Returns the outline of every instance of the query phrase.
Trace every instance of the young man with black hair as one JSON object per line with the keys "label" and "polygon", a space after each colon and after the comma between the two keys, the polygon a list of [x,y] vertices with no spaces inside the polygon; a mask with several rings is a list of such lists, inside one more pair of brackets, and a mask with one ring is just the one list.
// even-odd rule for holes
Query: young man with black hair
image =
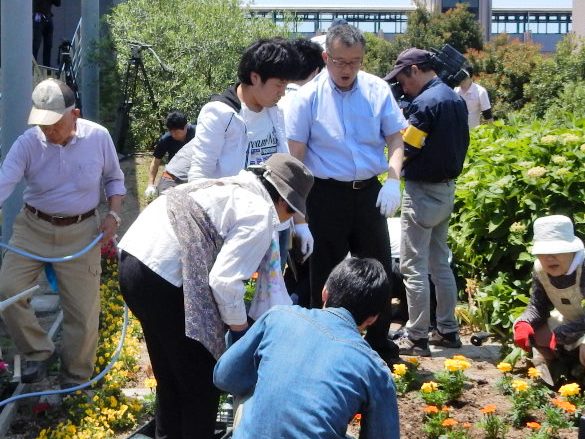
{"label": "young man with black hair", "polygon": [[276,307],[264,314],[238,342],[231,346],[219,360],[214,371],[214,382],[219,388],[238,396],[250,396],[243,405],[240,422],[234,430],[233,438],[265,437],[312,438],[344,438],[348,424],[357,412],[362,414],[362,433],[360,437],[374,439],[399,438],[399,423],[395,387],[389,370],[384,362],[359,334],[375,322],[389,297],[388,279],[382,265],[374,259],[345,259],[333,269],[322,292],[324,308],[310,310],[296,306],[288,307]]}
{"label": "young man with black hair", "polygon": [[[162,189],[158,190],[155,182],[159,167],[164,156],[168,154],[168,161],[170,162],[178,151],[195,136],[195,127],[188,122],[186,117],[182,112],[174,110],[167,115],[166,121],[166,125],[168,132],[161,136],[157,142],[149,169],[148,185],[145,191],[145,196],[150,197],[154,196],[158,193],[167,188],[167,184]],[[169,180],[169,184],[172,185],[183,183],[178,177],[165,170],[160,180]]]}
{"label": "young man with black hair", "polygon": [[[196,135],[193,141],[193,152],[189,176],[189,181],[199,178],[215,178],[234,175],[252,165],[261,164],[276,152],[289,152],[284,129],[284,118],[277,104],[284,94],[287,83],[297,79],[300,62],[299,55],[290,42],[281,38],[260,39],[247,48],[241,58],[238,69],[239,82],[220,95],[215,95],[202,109],[198,118]],[[301,227],[305,241],[312,240],[308,228]],[[283,260],[287,234],[284,228],[281,250]],[[306,245],[305,258],[312,252],[312,246]]]}
{"label": "young man with black hair", "polygon": [[[465,101],[437,76],[430,62],[431,52],[411,47],[399,54],[393,69],[384,79],[390,82],[399,82],[405,94],[413,100],[404,112],[409,124],[403,135],[405,156],[402,174],[405,181],[401,211],[401,227],[400,270],[405,279],[409,316],[407,324],[407,334],[398,340],[401,355],[431,356],[429,343],[451,348],[461,348],[458,325],[455,315],[457,289],[454,275],[449,262],[449,248],[447,243],[449,219],[454,205],[455,180],[462,170],[469,142],[468,114]],[[437,330],[429,336],[430,312],[430,295],[429,274],[435,286],[437,306],[436,311]]]}
{"label": "young man with black hair", "polygon": [[300,63],[298,67],[298,75],[299,79],[292,81],[287,85],[285,95],[278,103],[279,107],[282,108],[286,121],[287,112],[290,102],[294,97],[294,93],[302,86],[314,78],[326,66],[322,56],[323,50],[320,44],[304,38],[298,38],[291,43],[299,54],[300,59]]}
{"label": "young man with black hair", "polygon": [[280,38],[258,40],[247,48],[241,58],[238,69],[239,82],[227,89],[223,94],[212,96],[211,101],[204,106],[198,116],[197,129],[194,141],[191,167],[189,171],[189,181],[199,178],[216,178],[235,175],[244,168],[264,162],[275,152],[288,152],[284,129],[284,122],[282,114],[276,104],[284,94],[287,82],[297,79],[299,60],[298,54],[289,42]]}

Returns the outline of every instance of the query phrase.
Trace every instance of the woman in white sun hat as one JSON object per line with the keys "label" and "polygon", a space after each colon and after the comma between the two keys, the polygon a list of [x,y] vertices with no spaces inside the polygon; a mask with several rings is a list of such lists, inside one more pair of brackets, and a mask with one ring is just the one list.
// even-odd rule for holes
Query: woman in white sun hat
{"label": "woman in white sun hat", "polygon": [[585,367],[585,310],[582,303],[585,296],[585,278],[582,274],[584,263],[584,244],[574,233],[573,223],[568,217],[561,215],[552,215],[539,218],[535,221],[532,253],[536,256],[534,267],[530,304],[514,324],[514,343],[528,352],[532,350],[534,366],[549,365],[556,359],[568,359],[568,356],[574,356],[577,365],[577,357],[581,365]]}

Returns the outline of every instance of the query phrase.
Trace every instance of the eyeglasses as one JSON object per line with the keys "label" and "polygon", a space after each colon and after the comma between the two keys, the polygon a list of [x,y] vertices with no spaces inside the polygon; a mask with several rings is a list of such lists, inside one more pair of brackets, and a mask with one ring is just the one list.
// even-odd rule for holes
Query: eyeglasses
{"label": "eyeglasses", "polygon": [[340,68],[348,67],[353,68],[357,68],[361,66],[363,62],[363,59],[361,59],[353,61],[344,61],[337,59],[333,58],[329,53],[328,55],[328,59],[335,67]]}

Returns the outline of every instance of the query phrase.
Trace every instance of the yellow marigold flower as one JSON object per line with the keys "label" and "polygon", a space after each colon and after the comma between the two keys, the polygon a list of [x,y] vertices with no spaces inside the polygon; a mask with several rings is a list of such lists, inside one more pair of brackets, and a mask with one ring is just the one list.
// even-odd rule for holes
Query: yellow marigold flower
{"label": "yellow marigold flower", "polygon": [[458,422],[454,419],[452,418],[448,418],[444,420],[443,419],[442,426],[446,427],[450,427],[455,426]]}
{"label": "yellow marigold flower", "polygon": [[394,375],[399,376],[399,377],[404,376],[407,372],[407,366],[404,364],[394,364],[393,367],[393,371]]}
{"label": "yellow marigold flower", "polygon": [[541,425],[537,422],[527,422],[526,426],[534,430],[537,430],[541,428]]}
{"label": "yellow marigold flower", "polygon": [[532,367],[530,368],[529,368],[527,373],[530,378],[535,379],[540,377],[540,373],[536,368]]}
{"label": "yellow marigold flower", "polygon": [[146,378],[144,381],[145,388],[146,387],[151,389],[156,387],[157,386],[157,382],[155,378]]}
{"label": "yellow marigold flower", "polygon": [[456,372],[459,370],[463,370],[467,369],[471,366],[468,361],[464,360],[449,359],[449,358],[445,360],[445,369],[446,369],[450,372]]}
{"label": "yellow marigold flower", "polygon": [[577,395],[580,393],[580,386],[576,383],[571,383],[561,386],[559,389],[559,394],[564,397],[572,396]]}
{"label": "yellow marigold flower", "polygon": [[452,356],[452,359],[457,360],[463,361],[467,361],[467,358],[463,355],[459,354]]}
{"label": "yellow marigold flower", "polygon": [[427,393],[431,393],[438,390],[438,385],[436,382],[430,381],[422,384],[421,389],[422,392]]}
{"label": "yellow marigold flower", "polygon": [[416,367],[420,364],[418,358],[414,357],[410,357],[405,360]]}
{"label": "yellow marigold flower", "polygon": [[480,410],[483,414],[491,414],[496,412],[497,406],[494,404],[488,404]]}
{"label": "yellow marigold flower", "polygon": [[500,362],[497,366],[497,368],[500,372],[505,373],[509,372],[512,370],[512,366],[510,363],[504,362]]}
{"label": "yellow marigold flower", "polygon": [[525,381],[521,380],[513,380],[512,382],[512,386],[515,391],[518,392],[522,392],[527,391],[529,387],[527,383]]}
{"label": "yellow marigold flower", "polygon": [[432,405],[428,405],[424,408],[424,412],[428,414],[434,414],[439,413],[439,409],[436,406]]}

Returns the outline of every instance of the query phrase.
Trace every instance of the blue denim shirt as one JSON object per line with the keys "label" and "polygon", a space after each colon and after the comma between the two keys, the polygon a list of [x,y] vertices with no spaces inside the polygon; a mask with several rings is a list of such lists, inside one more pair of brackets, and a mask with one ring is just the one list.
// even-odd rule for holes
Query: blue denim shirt
{"label": "blue denim shirt", "polygon": [[234,432],[234,439],[248,438],[261,439],[292,438],[344,438],[349,423],[357,412],[362,413],[362,428],[370,439],[400,438],[396,392],[390,372],[383,361],[362,338],[350,313],[343,308],[307,309],[296,306],[280,306],[272,309],[261,317],[244,336],[224,353],[215,366],[214,381],[219,388],[236,395],[253,394],[245,404],[241,422]]}

